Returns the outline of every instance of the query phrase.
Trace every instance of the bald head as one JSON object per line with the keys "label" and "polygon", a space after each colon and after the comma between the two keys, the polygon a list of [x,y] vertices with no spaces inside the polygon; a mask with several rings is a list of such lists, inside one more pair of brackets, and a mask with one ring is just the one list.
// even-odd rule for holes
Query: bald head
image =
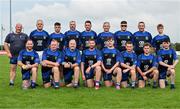
{"label": "bald head", "polygon": [[39,31],[43,30],[43,26],[44,26],[43,20],[39,19],[38,19],[36,23],[37,30],[41,30]]}
{"label": "bald head", "polygon": [[21,33],[22,29],[22,24],[21,23],[17,23],[15,27],[16,33],[19,33],[17,34]]}

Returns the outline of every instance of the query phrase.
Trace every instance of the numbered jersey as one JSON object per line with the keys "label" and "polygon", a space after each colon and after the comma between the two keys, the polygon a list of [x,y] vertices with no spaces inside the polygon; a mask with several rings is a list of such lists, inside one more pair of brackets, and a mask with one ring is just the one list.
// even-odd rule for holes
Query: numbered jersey
{"label": "numbered jersey", "polygon": [[74,39],[76,42],[78,47],[79,45],[80,47],[80,32],[76,30],[74,31],[68,30],[70,31],[65,32],[64,36],[65,34],[65,46],[68,47],[68,44],[71,39]]}
{"label": "numbered jersey", "polygon": [[123,63],[130,66],[138,64],[137,63],[137,57],[135,53],[134,52],[130,52],[125,51],[121,52],[121,57],[122,55],[121,62],[122,63]]}
{"label": "numbered jersey", "polygon": [[33,49],[36,51],[42,51],[48,47],[49,35],[46,31],[42,30],[42,31],[33,30],[35,31],[31,32],[30,37],[31,40],[33,41],[34,45]]}
{"label": "numbered jersey", "polygon": [[156,48],[156,52],[157,51],[161,49],[163,49],[162,44],[163,41],[167,41],[170,42],[170,40],[169,36],[165,35],[158,35],[154,37],[153,40],[153,47]]}
{"label": "numbered jersey", "polygon": [[120,55],[118,50],[114,48],[115,49],[103,48],[102,52],[103,58],[103,63],[105,68],[107,69],[111,69],[116,63],[117,62],[121,61],[120,60]]}
{"label": "numbered jersey", "polygon": [[20,52],[18,57],[18,61],[21,61],[23,64],[28,65],[32,65],[36,63],[38,63],[39,65],[40,59],[39,61],[39,57],[36,51],[32,50],[33,51],[28,51],[24,49],[25,50],[21,50],[21,52]]}
{"label": "numbered jersey", "polygon": [[51,49],[47,49],[45,50],[44,50],[42,58],[42,62],[44,60],[48,60],[48,61],[61,63],[61,59],[62,61],[61,56],[61,52],[59,50],[53,51]]}
{"label": "numbered jersey", "polygon": [[[162,49],[158,51],[158,62],[163,62],[169,65],[172,65],[174,60],[177,60],[178,58],[177,54],[176,54],[175,50],[170,48],[170,49],[165,50],[167,49]],[[159,69],[161,70],[165,69],[164,70],[168,68],[160,65],[159,64]]]}
{"label": "numbered jersey", "polygon": [[50,43],[53,39],[58,41],[59,43],[59,50],[63,50],[64,42],[64,36],[65,38],[64,34],[60,33],[52,33],[50,36],[50,40],[49,45]]}
{"label": "numbered jersey", "polygon": [[83,50],[87,49],[89,46],[89,41],[88,43],[89,39],[94,39],[96,42],[97,44],[97,36],[96,31],[95,33],[92,29],[91,31],[83,31],[81,34],[81,41],[83,46]]}
{"label": "numbered jersey", "polygon": [[94,64],[98,61],[102,61],[102,59],[101,52],[97,49],[92,50],[92,51],[88,49],[87,49],[83,51],[82,58],[82,62],[84,62],[84,66],[86,70],[89,66],[90,66]]}
{"label": "numbered jersey", "polygon": [[146,72],[147,71],[153,67],[157,67],[157,60],[155,56],[151,54],[147,55],[142,54],[138,56],[137,66],[143,71],[141,72]]}
{"label": "numbered jersey", "polygon": [[110,32],[103,32],[99,34],[98,37],[98,44],[100,44],[100,49],[107,47],[107,42],[109,38],[113,38],[114,40],[114,34]]}
{"label": "numbered jersey", "polygon": [[62,56],[63,62],[69,62],[73,64],[75,63],[80,64],[81,60],[81,56],[79,51],[80,50],[76,49],[72,51],[68,48],[67,47],[64,51],[63,49],[63,58]]}
{"label": "numbered jersey", "polygon": [[114,36],[115,34],[116,44],[117,49],[121,52],[126,50],[125,46],[126,42],[131,41],[133,44],[133,37],[131,32],[127,31],[119,31],[115,32]]}
{"label": "numbered jersey", "polygon": [[148,42],[149,43],[151,44],[152,40],[152,37],[150,33],[145,31],[146,32],[142,32],[138,31],[139,32],[135,32],[134,35],[134,44],[135,48],[134,46],[135,51],[137,54],[138,55],[142,54],[143,52],[143,48],[144,44]]}

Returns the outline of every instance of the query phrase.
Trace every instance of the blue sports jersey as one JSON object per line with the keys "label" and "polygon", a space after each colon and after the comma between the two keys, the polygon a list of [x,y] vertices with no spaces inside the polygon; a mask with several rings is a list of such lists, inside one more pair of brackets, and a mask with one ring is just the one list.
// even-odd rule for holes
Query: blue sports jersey
{"label": "blue sports jersey", "polygon": [[[178,57],[175,50],[171,48],[169,49],[163,49],[159,50],[157,54],[158,56],[158,62],[163,62],[169,65],[173,65],[173,61],[178,59]],[[166,69],[168,68],[160,65],[159,64],[159,68],[162,69]]]}
{"label": "blue sports jersey", "polygon": [[156,57],[152,54],[147,55],[143,54],[142,54],[138,56],[137,65],[142,71],[142,72],[146,72],[147,71],[153,67],[157,67],[157,61]]}
{"label": "blue sports jersey", "polygon": [[139,55],[143,53],[143,49],[144,43],[148,43],[147,42],[151,44],[152,44],[152,37],[150,33],[146,31],[142,32],[140,31],[138,31],[133,34],[134,38],[134,49],[137,55]]}
{"label": "blue sports jersey", "polygon": [[88,44],[89,39],[95,39],[96,44],[97,42],[97,35],[95,31],[91,30],[92,31],[83,31],[81,34],[81,42],[83,46],[83,49],[87,49],[89,46],[89,42]]}
{"label": "blue sports jersey", "polygon": [[115,49],[103,48],[102,51],[102,56],[104,67],[107,69],[111,69],[116,63],[117,62],[121,61],[120,60],[120,53],[117,49],[113,48]]}
{"label": "blue sports jersey", "polygon": [[72,64],[77,63],[79,65],[81,61],[81,57],[80,53],[78,49],[76,49],[73,51],[72,52],[69,48],[65,48],[67,49],[63,50],[62,57],[62,62],[71,62]]}
{"label": "blue sports jersey", "polygon": [[84,50],[82,56],[82,62],[84,62],[85,69],[94,64],[98,61],[102,61],[102,57],[101,52],[97,49],[96,48],[92,51],[88,49]]}
{"label": "blue sports jersey", "polygon": [[62,50],[64,45],[64,41],[65,35],[61,33],[53,33],[51,34],[50,35],[50,40],[49,45],[50,43],[53,39],[54,39],[58,41],[59,43],[59,50]]}
{"label": "blue sports jersey", "polygon": [[133,40],[133,36],[131,32],[127,31],[118,31],[114,33],[114,34],[116,41],[116,48],[121,52],[126,50],[125,46],[126,42],[131,41],[133,43],[134,43]]}
{"label": "blue sports jersey", "polygon": [[121,61],[120,62],[130,66],[137,65],[137,56],[135,52],[130,52],[124,51],[122,52],[121,53]]}
{"label": "blue sports jersey", "polygon": [[103,33],[99,33],[98,38],[98,44],[100,44],[100,49],[104,48],[105,46],[106,48],[106,44],[108,40],[108,38],[113,38],[114,40],[114,34],[110,32],[101,32]]}
{"label": "blue sports jersey", "polygon": [[47,60],[52,62],[56,62],[60,64],[62,61],[62,55],[60,51],[59,50],[53,51],[49,48],[47,50],[46,48],[43,52],[42,58],[42,62],[43,60]]}
{"label": "blue sports jersey", "polygon": [[80,38],[81,33],[79,31],[75,30],[74,31],[70,30],[68,31],[67,31],[64,33],[65,37],[65,46],[68,47],[68,44],[71,39],[75,39],[78,47],[79,46],[80,46],[81,43]]}
{"label": "blue sports jersey", "polygon": [[29,51],[26,50],[26,49],[22,49],[24,50],[21,50],[18,57],[18,61],[21,61],[23,64],[28,65],[28,64],[32,65],[36,63],[39,64],[40,62],[39,57],[36,51],[35,50]]}
{"label": "blue sports jersey", "polygon": [[35,30],[31,32],[30,35],[30,39],[33,41],[34,45],[33,49],[36,51],[42,51],[48,47],[49,37],[48,31],[47,33],[45,30],[40,31],[36,30]]}
{"label": "blue sports jersey", "polygon": [[157,51],[163,48],[162,46],[162,42],[165,41],[169,41],[170,43],[170,39],[169,36],[165,35],[158,35],[153,38],[153,42],[151,43],[153,43],[153,47],[156,48],[156,52]]}

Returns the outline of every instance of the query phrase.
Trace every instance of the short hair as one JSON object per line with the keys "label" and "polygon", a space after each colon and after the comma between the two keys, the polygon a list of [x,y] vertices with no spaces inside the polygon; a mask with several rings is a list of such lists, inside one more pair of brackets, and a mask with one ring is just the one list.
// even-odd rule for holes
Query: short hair
{"label": "short hair", "polygon": [[73,21],[73,20],[69,22],[69,24],[73,22],[76,23],[76,21]]}
{"label": "short hair", "polygon": [[102,24],[104,25],[105,24],[109,24],[110,26],[110,22],[107,22],[107,21]]}
{"label": "short hair", "polygon": [[146,24],[142,21],[141,21],[137,24],[140,25],[138,24],[143,23],[144,25]]}
{"label": "short hair", "polygon": [[121,24],[127,24],[127,21],[121,21]]}
{"label": "short hair", "polygon": [[43,22],[41,23],[44,24],[42,19],[38,19],[36,22],[37,25],[39,22]]}
{"label": "short hair", "polygon": [[107,40],[114,40],[114,38],[112,37],[108,37]]}
{"label": "short hair", "polygon": [[52,42],[50,43],[55,42],[60,43],[55,39],[54,39],[50,41]]}
{"label": "short hair", "polygon": [[149,46],[150,48],[151,46],[151,44],[149,43],[145,43],[143,47]]}
{"label": "short hair", "polygon": [[157,27],[157,29],[161,27],[164,28],[163,24],[158,24]]}
{"label": "short hair", "polygon": [[132,45],[134,44],[130,41],[127,41],[125,45],[129,44],[133,44]]}
{"label": "short hair", "polygon": [[91,25],[91,21],[90,20],[86,20],[85,23],[86,25],[86,23],[90,23]]}
{"label": "short hair", "polygon": [[95,41],[95,39],[93,38],[89,38],[88,42],[89,41]]}
{"label": "short hair", "polygon": [[33,44],[33,40],[31,39],[27,39],[25,43],[29,42],[27,41],[32,41]]}
{"label": "short hair", "polygon": [[61,26],[61,23],[57,22],[56,23],[55,21],[54,26]]}

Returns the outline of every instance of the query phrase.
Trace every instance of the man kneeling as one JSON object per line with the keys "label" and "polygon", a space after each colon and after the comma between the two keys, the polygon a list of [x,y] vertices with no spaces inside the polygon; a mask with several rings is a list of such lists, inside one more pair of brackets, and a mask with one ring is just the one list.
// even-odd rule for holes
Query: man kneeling
{"label": "man kneeling", "polygon": [[[29,88],[31,85],[31,88],[36,88],[36,84],[37,74],[38,65],[40,62],[39,57],[36,51],[33,50],[33,44],[32,40],[28,40],[26,43],[26,49],[22,50],[19,55],[18,58],[18,64],[21,68],[22,76],[23,81],[22,88],[25,89]],[[30,83],[30,78],[32,72],[32,79]]]}
{"label": "man kneeling", "polygon": [[47,88],[51,86],[51,83],[53,83],[54,88],[57,88],[55,89],[59,88],[59,81],[60,75],[59,68],[61,61],[61,53],[58,49],[58,42],[56,40],[52,40],[50,46],[51,47],[43,51],[42,62],[42,76],[44,87]]}
{"label": "man kneeling", "polygon": [[158,75],[159,74],[157,68],[157,61],[156,57],[152,54],[150,53],[151,45],[149,43],[145,43],[143,49],[144,53],[138,56],[137,64],[138,78],[138,87],[140,88],[144,88],[147,80],[150,79],[154,78],[153,79],[153,88],[156,88],[157,87]]}

